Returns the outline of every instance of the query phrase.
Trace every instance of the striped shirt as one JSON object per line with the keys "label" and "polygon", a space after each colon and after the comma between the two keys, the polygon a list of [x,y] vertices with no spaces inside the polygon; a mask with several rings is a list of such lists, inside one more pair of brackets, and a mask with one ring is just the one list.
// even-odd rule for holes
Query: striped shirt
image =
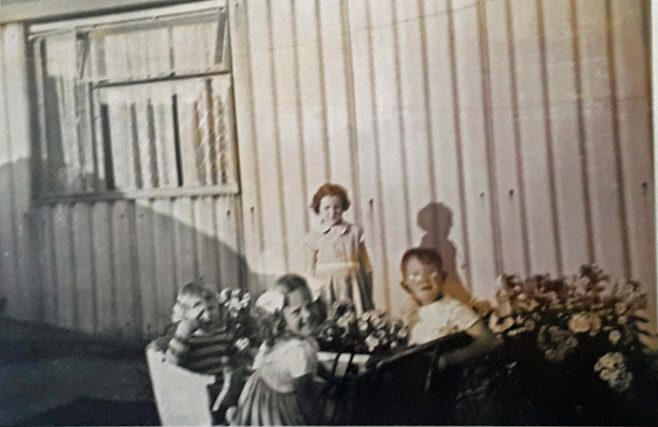
{"label": "striped shirt", "polygon": [[233,340],[233,335],[225,330],[224,327],[210,332],[202,333],[197,332],[184,341],[174,335],[168,337],[168,341],[166,345],[166,350],[168,358],[178,365],[185,368],[198,373],[212,375],[217,375],[221,376],[225,367],[229,365],[231,358],[236,352]]}

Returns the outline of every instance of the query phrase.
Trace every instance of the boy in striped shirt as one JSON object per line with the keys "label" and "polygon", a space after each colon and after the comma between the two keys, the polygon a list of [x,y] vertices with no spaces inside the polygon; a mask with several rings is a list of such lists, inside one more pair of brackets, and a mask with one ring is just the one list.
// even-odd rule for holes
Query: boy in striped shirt
{"label": "boy in striped shirt", "polygon": [[[155,341],[156,346],[165,353],[167,360],[182,367],[198,373],[217,376],[217,382],[211,389],[211,394],[218,394],[224,384],[224,377],[230,377],[232,382],[240,382],[243,376],[235,370],[241,365],[246,365],[248,362],[236,346],[235,338],[223,322],[220,304],[216,294],[207,288],[197,283],[193,282],[184,286],[180,291],[173,309],[171,332]],[[239,394],[239,389],[230,393],[221,404],[220,410],[234,404]],[[228,390],[236,389],[240,384],[231,384]]]}

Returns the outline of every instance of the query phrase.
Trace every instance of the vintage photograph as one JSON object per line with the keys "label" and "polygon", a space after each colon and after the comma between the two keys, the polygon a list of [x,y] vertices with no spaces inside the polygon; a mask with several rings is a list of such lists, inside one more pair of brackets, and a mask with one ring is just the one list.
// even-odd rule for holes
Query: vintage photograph
{"label": "vintage photograph", "polygon": [[653,126],[652,35],[658,27],[658,4],[650,0],[0,0],[0,426],[222,425],[658,425],[658,367],[655,176]]}

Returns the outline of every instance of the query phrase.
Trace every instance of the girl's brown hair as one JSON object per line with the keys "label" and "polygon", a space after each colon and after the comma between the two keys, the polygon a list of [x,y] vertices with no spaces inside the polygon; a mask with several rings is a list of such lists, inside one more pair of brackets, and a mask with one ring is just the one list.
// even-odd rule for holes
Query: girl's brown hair
{"label": "girl's brown hair", "polygon": [[326,183],[319,187],[313,196],[311,206],[315,213],[319,213],[321,199],[326,196],[336,196],[340,198],[342,203],[342,207],[345,212],[350,206],[350,201],[347,192],[345,188],[339,185],[330,183]]}

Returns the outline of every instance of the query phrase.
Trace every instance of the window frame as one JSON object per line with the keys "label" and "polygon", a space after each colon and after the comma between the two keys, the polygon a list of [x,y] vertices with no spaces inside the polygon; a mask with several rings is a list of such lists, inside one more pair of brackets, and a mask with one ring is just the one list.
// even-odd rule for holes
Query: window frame
{"label": "window frame", "polygon": [[[224,195],[240,195],[240,177],[234,89],[234,80],[232,74],[230,28],[229,15],[227,5],[224,1],[211,0],[172,6],[166,6],[128,12],[108,13],[96,16],[32,24],[28,26],[28,40],[30,48],[32,83],[35,95],[35,111],[37,116],[34,121],[36,126],[34,150],[32,154],[34,166],[37,170],[38,176],[32,198],[37,205],[44,204],[122,200]],[[231,114],[229,118],[230,147],[232,175],[233,182],[227,182],[220,184],[190,185],[156,188],[124,188],[101,190],[97,187],[89,191],[44,191],[44,180],[50,179],[50,159],[43,160],[42,153],[48,143],[45,117],[47,113],[44,105],[43,78],[37,74],[36,68],[41,59],[35,53],[34,40],[59,34],[72,34],[77,37],[80,33],[86,36],[101,28],[110,30],[123,27],[145,29],[152,24],[158,25],[163,22],[182,23],[188,20],[197,20],[218,11],[225,12],[228,50],[226,56],[216,68],[195,72],[166,72],[153,75],[122,79],[102,79],[90,81],[80,77],[79,82],[89,86],[88,93],[90,106],[89,115],[98,114],[100,106],[100,89],[120,86],[141,85],[169,81],[211,79],[223,76],[229,80]],[[97,125],[92,122],[90,126],[92,134],[83,143],[92,145],[91,150],[98,150],[97,145],[103,145],[103,136],[98,134]],[[105,167],[94,163],[94,168]],[[79,58],[79,53],[75,52],[76,62]]]}

